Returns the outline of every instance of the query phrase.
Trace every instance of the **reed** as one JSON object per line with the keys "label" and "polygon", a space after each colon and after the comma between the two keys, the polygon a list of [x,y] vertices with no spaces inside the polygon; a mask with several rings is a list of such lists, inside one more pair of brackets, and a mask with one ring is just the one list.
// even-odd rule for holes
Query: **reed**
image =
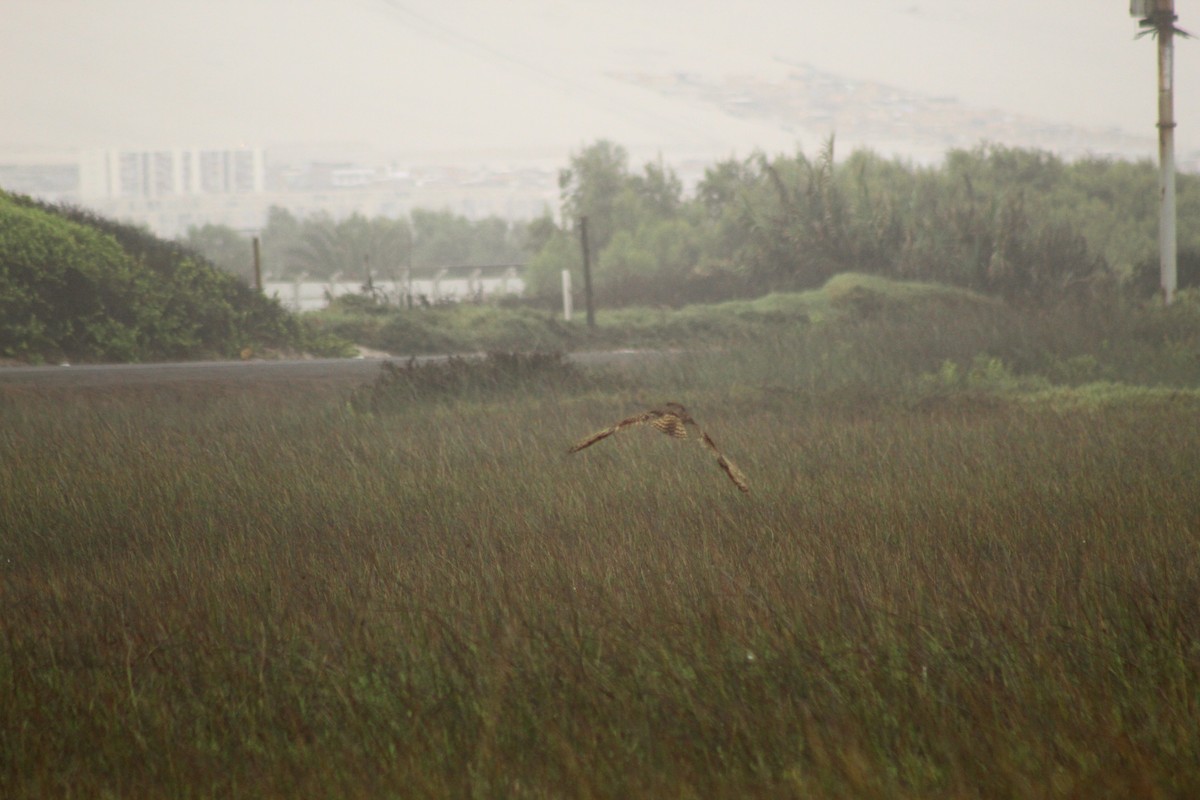
{"label": "reed", "polygon": [[[1103,402],[1067,403],[1092,389],[932,404],[843,402],[847,396],[782,384],[777,346],[624,371],[610,390],[588,381],[552,392],[543,374],[529,392],[506,385],[457,398],[442,391],[372,408],[329,386],[302,397],[273,385],[250,393],[8,394],[0,399],[0,792],[6,797],[564,796],[643,797],[1184,797],[1200,795],[1200,559],[1194,392],[1107,392]],[[562,448],[620,408],[647,407],[644,395],[680,397],[755,478],[752,495],[719,490],[724,479],[665,436],[621,436],[579,459]]]}

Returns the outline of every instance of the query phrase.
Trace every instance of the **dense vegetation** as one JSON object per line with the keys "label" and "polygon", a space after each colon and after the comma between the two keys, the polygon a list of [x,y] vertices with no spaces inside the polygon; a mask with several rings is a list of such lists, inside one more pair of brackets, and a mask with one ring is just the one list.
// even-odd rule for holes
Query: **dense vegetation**
{"label": "dense vegetation", "polygon": [[[1020,308],[1090,305],[1097,316],[1119,311],[1128,327],[1157,288],[1155,172],[1150,164],[1091,159],[1066,162],[1043,152],[994,147],[952,152],[938,166],[922,167],[860,151],[835,162],[832,139],[815,157],[758,155],[714,164],[691,193],[661,162],[634,173],[623,148],[603,140],[575,154],[560,175],[561,222],[549,215],[519,225],[495,219],[472,221],[445,211],[415,211],[405,219],[297,217],[273,208],[262,238],[266,269],[279,276],[362,280],[396,278],[404,267],[528,262],[526,300],[470,310],[438,308],[402,313],[379,295],[351,297],[301,324],[210,268],[197,251],[248,281],[250,245],[235,231],[214,226],[193,230],[180,246],[75,210],[47,209],[21,198],[6,198],[3,356],[22,359],[127,360],[213,356],[268,349],[339,352],[329,334],[394,353],[459,352],[483,349],[565,349],[658,343],[685,344],[715,333],[701,322],[707,313],[698,307],[661,330],[652,311],[611,311],[624,306],[658,307],[757,298],[769,306],[771,294],[811,290],[846,272],[961,287]],[[577,222],[588,217],[598,303],[605,311],[599,333],[559,322],[547,310],[557,304],[560,271],[581,269]],[[1200,283],[1200,211],[1200,185],[1195,175],[1179,177],[1180,287]]]}
{"label": "dense vegetation", "polygon": [[[528,278],[534,293],[553,296],[561,269],[579,269],[576,221],[586,215],[596,257],[595,274],[603,303],[676,303],[817,286],[836,273],[852,270],[896,278],[947,283],[1025,303],[1052,304],[1064,298],[1094,295],[1122,282],[1146,298],[1157,288],[1157,179],[1153,165],[1090,158],[1067,163],[1048,153],[994,146],[952,152],[937,166],[921,167],[860,150],[835,163],[832,138],[815,158],[764,154],[721,162],[708,169],[692,197],[684,196],[679,180],[661,164],[646,164],[643,174],[631,173],[624,148],[602,141],[575,155],[561,176],[565,226],[546,218],[530,229],[541,232],[542,242],[531,262]],[[1200,275],[1200,226],[1180,223],[1181,285],[1195,285]],[[1183,175],[1179,177],[1179,220],[1200,220],[1200,177]]]}
{"label": "dense vegetation", "polygon": [[[367,282],[399,279],[405,269],[430,270],[447,266],[483,266],[520,263],[527,257],[523,246],[526,226],[493,217],[475,221],[447,211],[416,209],[406,218],[367,218],[358,214],[337,221],[325,213],[299,219],[284,208],[272,207],[261,235],[261,254],[265,272],[273,279],[343,280]],[[227,226],[207,225],[190,229],[183,243],[205,255],[218,265],[248,281],[253,280],[251,246],[245,235]]]}
{"label": "dense vegetation", "polygon": [[0,357],[30,361],[138,361],[240,356],[270,350],[303,350],[344,351],[346,346],[313,337],[275,301],[268,300],[196,253],[131,226],[119,224],[78,209],[50,207],[26,197],[0,193]]}
{"label": "dense vegetation", "polygon": [[[661,311],[660,323],[725,330],[720,346],[585,370],[556,358],[514,356],[390,368],[371,384],[313,389],[36,391],[0,388],[0,531],[0,791],[6,798],[71,797],[1194,797],[1200,794],[1200,570],[1195,545],[1200,500],[1196,307],[1188,297],[1129,328],[1118,314],[1101,345],[1096,315],[1012,306],[969,290],[843,275],[814,290],[683,312]],[[738,493],[703,448],[638,427],[570,457],[565,448],[593,431],[664,400],[682,401],[749,479],[750,494]]]}
{"label": "dense vegetation", "polygon": [[[1089,158],[1067,162],[1046,152],[993,146],[951,151],[938,166],[921,166],[859,150],[836,162],[831,138],[816,156],[759,154],[715,163],[691,192],[667,166],[653,161],[635,172],[623,147],[602,140],[573,155],[560,175],[561,213],[514,225],[497,219],[471,221],[447,212],[414,211],[408,219],[300,219],[274,208],[262,237],[268,270],[277,276],[355,279],[394,277],[406,266],[429,270],[446,265],[528,262],[529,298],[546,306],[558,297],[562,269],[574,270],[577,290],[582,286],[578,221],[586,215],[599,305],[678,305],[760,295],[772,290],[813,288],[840,271],[860,271],[901,279],[949,283],[1023,303],[1053,304],[1065,296],[1094,295],[1120,285],[1141,299],[1157,291],[1157,171],[1151,163]],[[1190,223],[1200,218],[1200,176],[1178,176],[1181,287],[1200,285],[1200,226]],[[234,271],[247,272],[249,244],[233,230],[211,227],[191,231],[186,241]]]}

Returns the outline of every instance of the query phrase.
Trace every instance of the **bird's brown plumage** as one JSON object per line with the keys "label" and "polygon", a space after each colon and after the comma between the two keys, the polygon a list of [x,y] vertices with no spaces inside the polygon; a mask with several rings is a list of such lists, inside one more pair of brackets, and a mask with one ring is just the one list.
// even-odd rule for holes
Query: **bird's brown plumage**
{"label": "bird's brown plumage", "polygon": [[584,449],[624,429],[648,423],[657,429],[674,438],[689,438],[688,427],[694,428],[701,444],[716,455],[718,465],[741,492],[749,492],[749,485],[740,470],[720,452],[712,438],[700,428],[694,419],[680,403],[668,402],[659,407],[628,417],[605,429],[596,432],[569,448],[568,453],[574,453]]}

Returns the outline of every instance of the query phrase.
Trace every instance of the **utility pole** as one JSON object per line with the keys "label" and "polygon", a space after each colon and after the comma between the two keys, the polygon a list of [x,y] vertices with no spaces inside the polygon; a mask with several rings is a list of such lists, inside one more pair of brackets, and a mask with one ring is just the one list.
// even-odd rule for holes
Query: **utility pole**
{"label": "utility pole", "polygon": [[409,310],[413,309],[412,280],[414,241],[415,234],[411,227],[408,229],[407,252],[407,258],[405,272],[405,291],[406,305]]}
{"label": "utility pole", "polygon": [[1158,41],[1158,113],[1160,180],[1160,216],[1159,233],[1160,281],[1165,305],[1172,304],[1177,286],[1177,254],[1174,147],[1173,74],[1173,40],[1175,34],[1189,35],[1175,27],[1174,0],[1130,0],[1130,14],[1139,20],[1139,26],[1144,29],[1137,36],[1152,34]]}
{"label": "utility pole", "polygon": [[581,216],[580,221],[580,228],[582,253],[587,326],[590,329],[595,327],[595,319],[590,262],[590,252],[586,216]]}

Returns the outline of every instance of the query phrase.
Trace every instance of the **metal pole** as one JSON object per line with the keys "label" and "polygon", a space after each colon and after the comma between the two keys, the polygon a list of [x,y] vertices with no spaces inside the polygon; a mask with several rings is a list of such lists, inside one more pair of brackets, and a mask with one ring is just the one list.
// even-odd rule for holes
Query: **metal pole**
{"label": "metal pole", "polygon": [[1174,11],[1174,0],[1159,0],[1156,12],[1158,48],[1158,115],[1161,201],[1159,234],[1160,270],[1164,304],[1171,305],[1177,286],[1177,257],[1174,146],[1173,83],[1173,41],[1175,16]]}
{"label": "metal pole", "polygon": [[586,216],[581,216],[580,221],[581,242],[582,250],[587,327],[595,328],[595,319],[590,262],[590,256]]}

